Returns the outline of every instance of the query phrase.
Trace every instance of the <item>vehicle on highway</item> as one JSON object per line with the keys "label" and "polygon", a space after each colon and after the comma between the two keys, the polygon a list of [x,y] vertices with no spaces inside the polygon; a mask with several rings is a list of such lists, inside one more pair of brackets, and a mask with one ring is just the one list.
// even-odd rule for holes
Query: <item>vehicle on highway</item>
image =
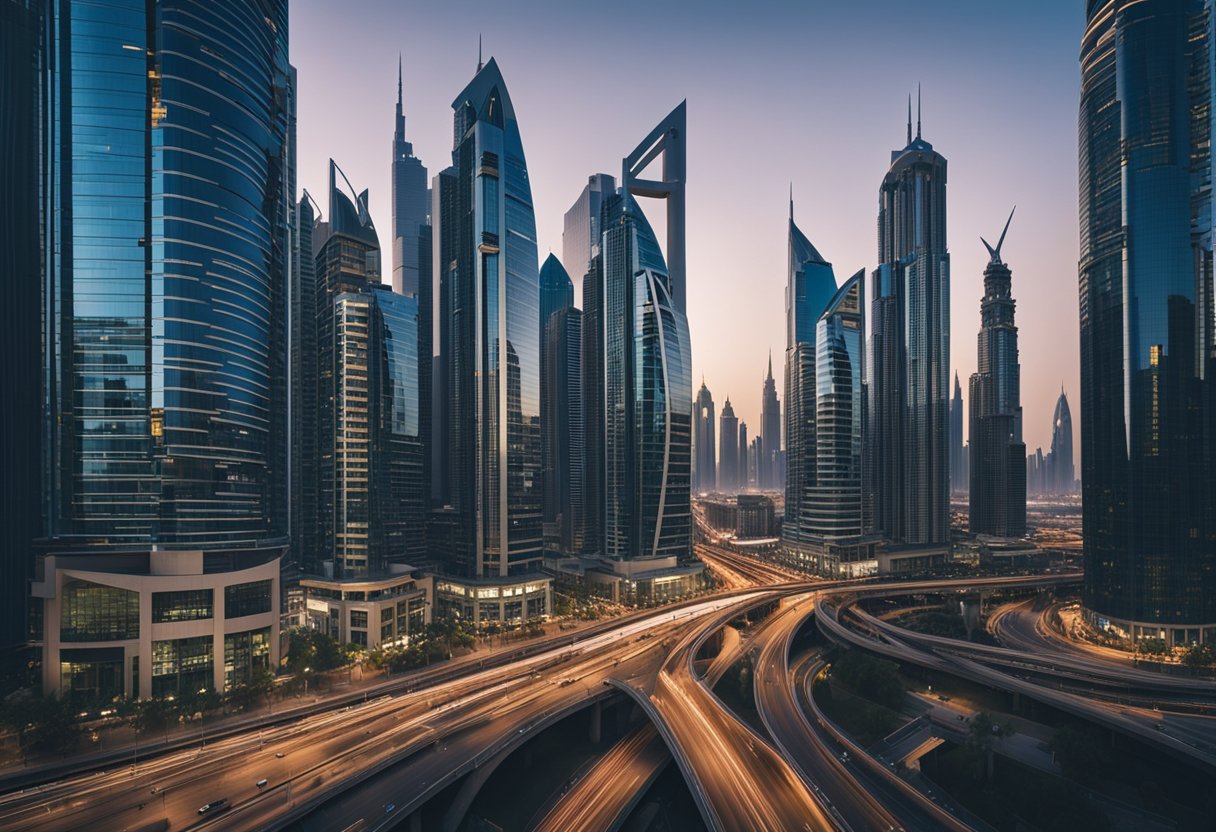
{"label": "vehicle on highway", "polygon": [[255,783],[256,788],[261,789],[267,786],[268,782],[268,778],[262,778]]}
{"label": "vehicle on highway", "polygon": [[227,798],[220,798],[203,805],[196,811],[199,816],[223,811],[230,807]]}
{"label": "vehicle on highway", "polygon": [[281,751],[277,752],[276,752],[274,756],[279,759],[284,758],[285,754]]}

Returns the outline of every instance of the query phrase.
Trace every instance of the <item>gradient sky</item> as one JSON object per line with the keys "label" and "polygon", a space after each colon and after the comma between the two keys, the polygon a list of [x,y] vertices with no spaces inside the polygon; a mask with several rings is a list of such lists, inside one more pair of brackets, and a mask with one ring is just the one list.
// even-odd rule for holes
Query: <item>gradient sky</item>
{"label": "gradient sky", "polygon": [[[949,161],[948,238],[952,261],[952,363],[964,386],[975,367],[983,268],[988,257],[978,237],[994,242],[1013,204],[1018,206],[1002,255],[1012,269],[1020,338],[1025,436],[1027,448],[1050,447],[1050,419],[1061,384],[1068,390],[1075,423],[1079,418],[1076,155],[1079,41],[1083,26],[1082,0],[871,0],[790,2],[514,2],[296,0],[292,3],[291,58],[299,71],[299,181],[324,203],[327,159],[333,155],[358,190],[367,187],[390,274],[390,167],[398,52],[403,56],[407,136],[432,175],[450,163],[453,99],[475,73],[478,32],[506,78],[520,124],[533,190],[540,258],[560,252],[563,216],[592,172],[620,173],[621,158],[682,99],[688,99],[688,304],[696,384],[704,376],[720,408],[727,395],[753,435],[758,431],[761,384],[770,348],[781,393],[789,186],[793,183],[796,222],[835,268],[838,282],[875,265],[877,192],[893,150],[904,146],[907,95],[923,85],[923,134]],[[643,202],[657,230],[662,224],[662,203]]]}

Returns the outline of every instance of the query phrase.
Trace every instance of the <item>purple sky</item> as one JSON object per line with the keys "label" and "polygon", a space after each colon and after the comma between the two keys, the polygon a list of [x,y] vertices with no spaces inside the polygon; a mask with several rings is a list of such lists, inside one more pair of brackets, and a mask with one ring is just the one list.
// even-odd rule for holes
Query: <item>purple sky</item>
{"label": "purple sky", "polygon": [[[1076,153],[1078,82],[1077,51],[1084,20],[1081,0],[953,0],[756,3],[578,3],[519,0],[509,3],[297,0],[292,5],[291,58],[299,71],[299,181],[324,202],[327,158],[334,156],[357,189],[370,188],[372,216],[391,260],[390,163],[398,52],[403,54],[407,135],[432,175],[449,164],[452,139],[451,101],[476,70],[478,32],[504,72],[519,120],[533,188],[540,257],[561,252],[562,217],[592,172],[619,174],[621,158],[682,98],[688,98],[688,304],[696,384],[703,374],[720,408],[727,395],[753,434],[758,430],[761,384],[770,347],[781,393],[788,188],[793,182],[796,221],[844,280],[858,269],[875,267],[877,191],[893,150],[903,146],[907,95],[923,84],[923,134],[949,161],[948,239],[952,258],[952,363],[965,387],[974,366],[985,253],[979,235],[994,242],[1013,204],[1019,206],[1002,254],[1012,269],[1020,337],[1025,437],[1029,449],[1050,444],[1050,418],[1062,382],[1079,420]],[[661,227],[661,204],[645,202],[653,222]]]}

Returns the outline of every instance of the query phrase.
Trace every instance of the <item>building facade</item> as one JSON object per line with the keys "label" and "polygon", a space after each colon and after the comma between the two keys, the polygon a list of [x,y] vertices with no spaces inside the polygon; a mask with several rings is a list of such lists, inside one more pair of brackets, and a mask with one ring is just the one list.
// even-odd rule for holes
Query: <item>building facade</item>
{"label": "building facade", "polygon": [[712,395],[703,380],[694,403],[694,441],[695,455],[693,492],[700,494],[713,493],[717,488],[717,468],[716,425],[715,408]]}
{"label": "building facade", "polygon": [[546,465],[545,474],[545,526],[547,547],[569,554],[583,552],[585,544],[585,461],[582,364],[583,316],[580,310],[568,305],[549,315],[543,357],[548,391],[544,413]]}
{"label": "building facade", "polygon": [[[561,497],[560,489],[570,486],[568,449],[560,445],[570,439],[566,432],[572,427],[569,420],[571,404],[578,410],[578,429],[581,434],[581,389],[567,385],[560,391],[556,390],[556,374],[560,373],[568,377],[571,370],[581,379],[581,362],[578,355],[573,356],[578,365],[572,368],[567,365],[571,358],[570,350],[581,350],[581,344],[571,344],[568,340],[552,347],[564,353],[551,355],[549,340],[550,319],[558,312],[573,307],[573,283],[556,255],[550,254],[539,269],[540,299],[540,384],[542,451],[541,484],[544,496],[544,536],[546,548],[559,547],[558,501]],[[565,460],[565,471],[558,473],[559,456]],[[581,339],[581,318],[575,325],[567,318],[564,324],[577,326]],[[556,401],[556,395],[566,396],[566,401]],[[580,400],[572,404],[568,399],[572,395]],[[583,453],[580,435],[578,455]],[[559,330],[558,337],[568,334],[563,330]]]}
{"label": "building facade", "polygon": [[444,470],[440,500],[454,520],[441,557],[443,569],[472,577],[520,575],[539,569],[542,559],[542,447],[540,421],[540,322],[535,220],[526,163],[518,122],[505,81],[494,59],[489,60],[454,100],[454,166],[436,177],[435,246],[434,268],[439,297],[439,340],[441,381],[434,386],[434,395],[443,395],[442,418],[433,424]]}
{"label": "building facade", "polygon": [[615,178],[608,174],[598,173],[589,176],[587,184],[574,203],[564,216],[561,262],[569,274],[582,278],[589,271],[592,259],[599,248],[602,231],[600,224],[604,200],[616,192]]}
{"label": "building facade", "polygon": [[946,231],[946,159],[921,137],[919,118],[914,138],[909,104],[907,145],[891,153],[891,165],[879,190],[878,238],[879,266],[872,274],[869,394],[870,452],[867,501],[871,529],[900,544],[932,546],[949,543],[949,495],[950,487],[948,411],[950,351],[950,281]]}
{"label": "building facade", "polygon": [[[91,575],[108,571],[102,562],[113,552],[134,552],[133,574],[105,579],[112,586],[152,576],[151,551],[199,552],[200,571],[225,584],[250,570],[276,571],[288,541],[288,459],[287,344],[292,160],[287,0],[258,3],[230,0],[210,4],[121,2],[106,5],[58,4],[48,8],[50,31],[61,33],[47,49],[47,68],[58,89],[43,115],[48,183],[43,241],[49,256],[42,296],[45,351],[43,512],[48,536],[41,576],[42,631],[33,638],[44,654],[44,684],[61,691],[64,671],[73,678],[115,667],[113,649],[97,640],[82,641],[70,657],[52,657],[67,625],[88,628],[88,617],[109,615],[105,608],[84,603],[68,623],[55,612],[71,606],[49,560],[63,551],[98,564],[76,566]],[[141,677],[160,659],[153,642],[140,639],[123,645],[121,680],[126,694],[137,661]],[[277,598],[266,625],[277,646]],[[202,676],[216,688],[220,677],[213,667]],[[213,633],[210,656],[224,652]]]}
{"label": "building facade", "polygon": [[1081,397],[1084,581],[1083,606],[1091,625],[1125,639],[1161,638],[1171,645],[1216,640],[1216,468],[1213,464],[1213,308],[1211,134],[1213,36],[1211,4],[1198,0],[1090,0],[1081,48],[1081,87],[1079,128]]}
{"label": "building facade", "polygon": [[1026,449],[1022,437],[1022,410],[1020,402],[1020,371],[1014,301],[1011,291],[1011,271],[1001,257],[1001,250],[1012,214],[995,248],[984,243],[991,257],[984,271],[984,296],[981,303],[982,326],[978,336],[977,372],[970,379],[970,452],[969,529],[971,534],[1001,537],[1021,537],[1026,530]]}

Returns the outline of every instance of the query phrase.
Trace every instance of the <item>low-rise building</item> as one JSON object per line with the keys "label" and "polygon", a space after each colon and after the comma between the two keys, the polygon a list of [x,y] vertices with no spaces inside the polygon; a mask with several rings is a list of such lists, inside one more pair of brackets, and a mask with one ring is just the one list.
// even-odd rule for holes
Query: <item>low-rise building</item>
{"label": "low-rise building", "polygon": [[740,539],[770,538],[778,535],[776,522],[774,501],[766,495],[754,494],[742,494],[737,496],[736,536]]}
{"label": "low-rise building", "polygon": [[511,626],[548,617],[552,612],[551,589],[551,577],[541,574],[485,578],[471,578],[437,575],[433,578],[435,602],[438,616],[456,619],[470,624],[479,629],[490,624]]}
{"label": "low-rise building", "polygon": [[73,695],[103,702],[117,698],[179,697],[202,691],[226,691],[252,678],[256,670],[277,668],[279,661],[279,556],[243,569],[231,570],[227,558],[213,562],[203,551],[149,550],[103,554],[60,552],[39,557],[32,586],[33,599],[41,602],[41,632],[36,632],[31,645],[42,652],[43,692],[61,696]]}
{"label": "low-rise building", "polygon": [[371,650],[383,646],[405,645],[412,634],[417,633],[432,621],[434,579],[405,564],[391,564],[389,574],[381,577],[343,580],[315,577],[304,577],[299,582],[304,594],[305,618],[306,625],[329,635],[344,644],[352,644]]}

